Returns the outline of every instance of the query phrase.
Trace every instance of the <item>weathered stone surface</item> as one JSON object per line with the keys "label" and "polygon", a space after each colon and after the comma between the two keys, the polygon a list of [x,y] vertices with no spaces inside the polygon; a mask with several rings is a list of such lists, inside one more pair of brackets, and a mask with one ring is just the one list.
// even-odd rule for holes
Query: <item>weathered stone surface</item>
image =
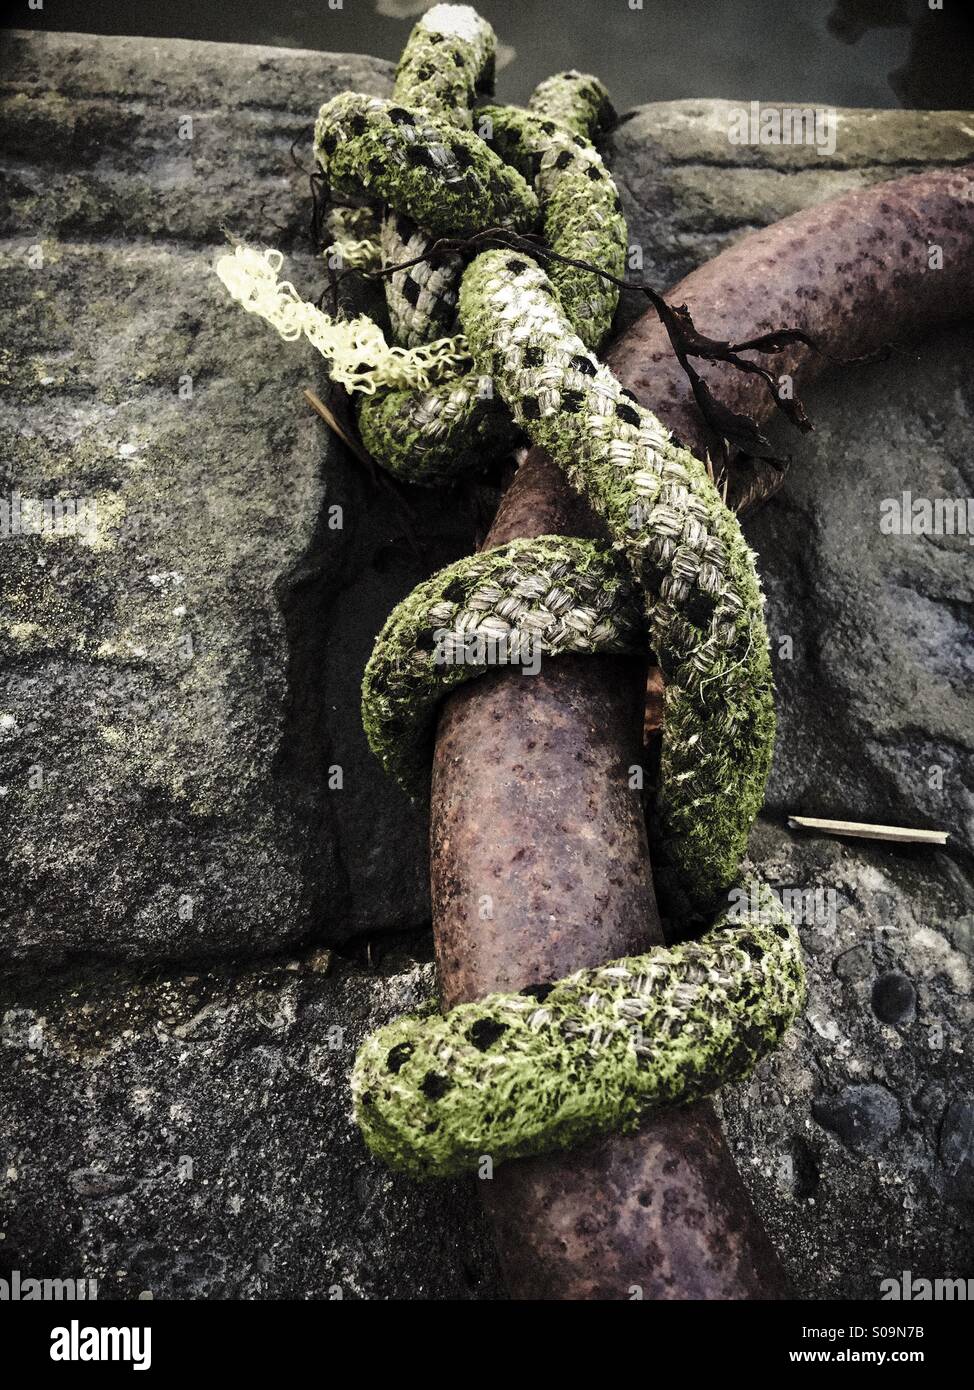
{"label": "weathered stone surface", "polygon": [[363,1034],[430,996],[433,966],[398,957],[369,973],[319,954],[243,970],[205,969],[167,977],[103,969],[19,992],[15,1003],[0,1001],[3,1084],[0,1088],[0,1276],[95,1278],[100,1297],[239,1298],[487,1298],[499,1294],[496,1265],[474,1180],[420,1186],[389,1174],[368,1156],[348,1112],[348,1070]]}
{"label": "weathered stone surface", "polygon": [[[6,207],[0,290],[7,325],[0,405],[4,498],[85,498],[98,523],[91,534],[23,535],[2,541],[4,685],[0,699],[5,852],[0,957],[54,963],[77,954],[147,959],[262,950],[324,933],[332,940],[427,918],[424,825],[369,756],[358,718],[359,674],[384,614],[425,572],[473,545],[472,513],[430,492],[416,494],[414,525],[427,557],[417,562],[403,535],[403,516],[306,407],[300,389],[320,383],[320,361],[310,348],[287,347],[232,305],[210,270],[226,227],[245,237],[289,245],[307,218],[306,181],[288,156],[319,102],[350,84],[386,92],[389,66],[368,59],[208,45],[52,35],[15,40],[5,49],[2,69]],[[299,250],[288,271],[313,294],[322,275]],[[185,117],[192,117],[192,140],[179,138]]]}
{"label": "weathered stone surface", "polygon": [[767,804],[781,812],[942,828],[952,833],[957,851],[974,849],[974,661],[970,625],[974,585],[972,535],[885,534],[881,527],[884,500],[903,497],[962,499],[966,530],[967,499],[974,495],[970,442],[974,428],[974,388],[968,367],[974,347],[974,330],[966,326],[943,332],[911,353],[837,373],[807,394],[806,405],[816,426],[814,434],[799,437],[776,429],[776,440],[794,457],[784,492],[746,524],[765,582],[778,694],[779,732]]}
{"label": "weathered stone surface", "polygon": [[[881,1279],[909,1269],[924,1277],[969,1277],[973,1218],[970,1144],[974,1081],[969,1052],[974,1013],[971,990],[974,955],[974,903],[967,874],[945,853],[795,837],[763,818],[751,838],[752,866],[780,890],[797,889],[806,895],[798,905],[809,980],[809,1005],[780,1052],[763,1064],[750,1082],[723,1091],[719,1107],[742,1174],[801,1294],[809,1298],[879,1298]],[[873,1006],[877,984],[894,976],[912,986],[912,1006],[895,1024],[881,1019]]]}
{"label": "weathered stone surface", "polygon": [[822,1098],[812,1103],[812,1117],[824,1128],[833,1132],[847,1148],[854,1152],[877,1152],[901,1129],[901,1110],[894,1096],[884,1087],[870,1084],[845,1087],[838,1095]]}
{"label": "weathered stone surface", "polygon": [[66,240],[92,236],[135,239],[164,238],[201,244],[220,244],[227,229],[277,245],[306,225],[306,212],[297,195],[307,186],[289,151],[309,169],[311,127],[320,104],[347,88],[385,95],[391,88],[392,65],[366,56],[283,50],[258,46],[51,33],[7,34],[0,60],[0,141],[4,154],[5,195],[0,234],[19,238],[55,234]]}
{"label": "weathered stone surface", "polygon": [[873,985],[871,1002],[874,1013],[883,1022],[893,1024],[911,1022],[916,1006],[916,989],[909,977],[898,971],[889,971],[876,977]]}
{"label": "weathered stone surface", "polygon": [[969,1203],[974,1202],[974,1097],[969,1096],[951,1102],[944,1114],[941,1124],[939,1139],[939,1155],[943,1163],[948,1193],[954,1199]]}
{"label": "weathered stone surface", "polygon": [[[814,144],[742,145],[727,138],[738,103],[714,100],[685,100],[648,104],[627,115],[607,140],[605,152],[619,186],[629,227],[630,244],[640,249],[644,268],[631,274],[664,289],[750,231],[845,192],[910,173],[925,165],[944,166],[974,159],[974,135],[967,112],[838,109],[834,152],[821,154]],[[632,295],[622,317],[627,320],[645,305]],[[776,110],[776,102],[760,103],[762,111]]]}
{"label": "weathered stone surface", "polygon": [[[314,944],[423,924],[428,915],[423,823],[372,765],[358,721],[358,681],[374,635],[392,605],[423,575],[474,544],[475,515],[464,497],[408,491],[423,560],[413,556],[400,511],[306,412],[299,391],[322,380],[312,351],[286,346],[230,305],[209,271],[224,229],[289,250],[295,282],[312,292],[321,279],[302,247],[305,177],[290,163],[319,101],[343,87],[388,91],[389,67],[363,58],[210,45],[56,35],[14,39],[0,57],[4,200],[0,218],[0,300],[12,328],[0,366],[2,457],[16,461],[0,495],[94,497],[99,525],[91,537],[2,541],[0,759],[5,838],[0,958],[61,973],[46,983],[7,982],[0,1101],[3,1262],[13,1269],[100,1277],[105,1291],[181,1296],[324,1294],[335,1283],[349,1296],[444,1297],[497,1291],[481,1219],[468,1188],[415,1187],[387,1177],[366,1158],[350,1125],[345,1077],[357,1037],[432,988],[429,966],[314,971]],[[816,434],[779,438],[795,461],[784,491],[747,524],[769,595],[781,729],[767,813],[752,837],[753,866],[777,886],[836,891],[835,923],[806,922],[811,1007],[781,1054],[721,1100],[728,1133],[765,1219],[806,1296],[876,1296],[879,1279],[909,1267],[918,1277],[970,1273],[974,1083],[969,1058],[972,934],[969,656],[970,574],[968,538],[882,535],[878,507],[885,496],[970,496],[971,331],[956,328],[903,357],[834,374],[808,394]],[[648,279],[665,286],[748,230],[851,186],[974,156],[970,119],[948,113],[844,112],[835,156],[726,142],[726,103],[678,102],[641,108],[606,143]],[[782,817],[800,812],[943,825],[956,837],[946,854],[789,836]],[[211,959],[291,949],[293,962],[229,964]],[[331,1025],[347,1028],[341,1049],[327,1047]],[[328,529],[330,506],[343,507],[343,529]]]}

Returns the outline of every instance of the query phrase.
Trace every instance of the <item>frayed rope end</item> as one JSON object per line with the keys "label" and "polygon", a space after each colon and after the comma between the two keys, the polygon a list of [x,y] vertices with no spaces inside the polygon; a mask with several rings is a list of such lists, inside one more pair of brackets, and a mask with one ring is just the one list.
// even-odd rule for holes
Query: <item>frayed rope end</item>
{"label": "frayed rope end", "polygon": [[366,315],[347,320],[334,320],[313,304],[302,299],[291,282],[279,280],[285,256],[271,247],[261,252],[239,243],[232,253],[221,255],[213,269],[233,299],[249,313],[255,313],[269,323],[285,341],[297,341],[303,334],[330,364],[332,378],[351,392],[374,394],[378,388],[429,389],[437,382],[471,366],[464,337],[444,338],[410,350],[388,345],[379,327]]}

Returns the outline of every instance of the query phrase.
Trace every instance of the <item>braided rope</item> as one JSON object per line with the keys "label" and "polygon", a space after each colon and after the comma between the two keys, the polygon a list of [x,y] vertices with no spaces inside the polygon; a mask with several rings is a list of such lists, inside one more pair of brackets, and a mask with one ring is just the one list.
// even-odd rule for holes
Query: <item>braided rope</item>
{"label": "braided rope", "polygon": [[662,906],[672,915],[705,915],[734,882],[769,774],[774,732],[773,690],[762,600],[754,562],[735,517],[726,509],[701,462],[674,445],[656,417],[637,403],[572,332],[549,279],[533,261],[501,250],[481,254],[466,271],[461,291],[461,320],[474,361],[491,372],[519,424],[560,464],[573,487],[585,494],[627,561],[643,599],[650,640],[667,682],[660,785],[656,803],[655,880]]}
{"label": "braided rope", "polygon": [[[521,432],[548,451],[605,523],[612,546],[548,535],[465,558],[420,585],[392,612],[378,639],[363,681],[363,721],[371,746],[387,770],[417,797],[427,793],[435,709],[445,693],[498,661],[517,662],[526,652],[634,651],[649,641],[666,676],[665,719],[653,828],[655,882],[664,912],[697,919],[712,915],[735,881],[769,771],[774,731],[773,689],[755,560],[700,462],[679,446],[594,355],[611,324],[618,291],[593,273],[558,262],[549,276],[525,253],[491,249],[464,265],[459,256],[402,269],[386,279],[391,325],[400,351],[454,330],[457,311],[474,369],[436,384],[379,391],[359,399],[359,427],[372,456],[413,481],[436,482],[506,451]],[[394,1166],[421,1175],[456,1174],[490,1153],[495,1161],[570,1145],[614,1129],[632,1130],[653,1106],[691,1100],[747,1073],[782,1036],[803,1001],[804,981],[797,931],[765,888],[757,912],[733,919],[726,911],[701,939],[586,970],[554,984],[462,1005],[446,1015],[400,1019],[367,1039],[357,1058],[352,1083],[358,1122],[370,1147]],[[392,102],[346,92],[320,109],[314,152],[331,186],[384,204],[383,254],[425,257],[437,236],[468,236],[487,227],[531,232],[539,221],[549,249],[622,275],[627,237],[617,191],[591,140],[612,116],[606,92],[596,79],[569,72],[540,84],[527,110],[472,104],[490,91],[495,40],[489,26],[466,6],[437,5],[415,26],[399,67]]]}
{"label": "braided rope", "polygon": [[[555,121],[511,108],[486,106],[483,111],[492,128],[490,146],[532,182],[543,212],[543,231],[546,244],[555,253],[596,264],[618,278],[625,269],[626,228],[618,192],[595,147],[587,137],[559,127]],[[618,288],[592,272],[556,262],[550,275],[565,314],[587,346],[596,349],[609,331],[618,299]]]}
{"label": "braided rope", "polygon": [[393,99],[433,111],[469,130],[473,124],[472,108],[477,93],[491,93],[493,86],[496,39],[491,26],[470,7],[441,4],[431,8],[413,28],[397,68]]}
{"label": "braided rope", "polygon": [[[473,125],[473,102],[478,92],[492,91],[495,41],[491,27],[469,7],[435,6],[414,26],[397,69],[393,101],[423,108],[444,120],[470,130]],[[458,256],[436,265],[425,262],[396,273],[387,282],[386,291],[392,329],[396,341],[409,346],[453,329],[462,265]],[[413,223],[388,211],[383,228],[383,250],[390,265],[424,256],[432,240]]]}
{"label": "braided rope", "polygon": [[[569,71],[543,82],[532,99],[533,112],[492,105],[479,108],[476,119],[486,146],[530,184],[543,209],[545,240],[555,253],[595,262],[619,277],[623,273],[627,236],[617,191],[591,139],[615,117],[607,92],[596,78]],[[358,399],[358,424],[364,443],[382,464],[408,481],[427,484],[483,466],[508,454],[515,437],[510,417],[485,394],[481,378],[474,372],[453,391],[416,394],[407,389]],[[398,69],[393,100],[423,104],[440,119],[440,140],[447,121],[470,127],[474,120],[468,105],[456,105],[460,91],[468,104],[474,92],[489,90],[493,61],[493,32],[473,11],[461,6],[435,6],[414,29]],[[409,347],[453,331],[462,265],[455,256],[447,262],[410,266],[387,279],[386,295],[394,341]],[[610,329],[619,290],[599,276],[559,265],[551,272],[568,314],[589,346],[597,347]],[[383,224],[383,250],[390,265],[426,254],[434,239],[390,211]],[[443,89],[429,70],[441,54],[449,81]],[[316,153],[322,166],[334,173],[316,133]],[[410,86],[415,73],[424,74],[418,87]],[[550,116],[549,111],[561,114],[564,126]],[[413,145],[410,158],[420,158]]]}
{"label": "braided rope", "polygon": [[615,114],[608,93],[601,82],[593,76],[572,70],[553,76],[541,82],[529,99],[529,108],[537,116],[554,121],[576,134],[586,138],[609,127],[615,121]]}
{"label": "braided rope", "polygon": [[803,1001],[804,980],[800,944],[766,889],[764,918],[740,927],[722,918],[705,939],[577,972],[552,986],[511,995],[498,994],[454,1008],[448,1015],[402,1019],[374,1033],[361,1047],[352,1081],[357,1115],[370,1148],[390,1165],[419,1177],[449,1176],[472,1170],[486,1154],[495,1162],[572,1146],[608,1131],[632,1132],[652,1107],[697,1099],[750,1072],[758,1060],[777,1044]]}
{"label": "braided rope", "polygon": [[[459,254],[435,262],[422,260],[392,274],[386,281],[386,299],[394,341],[404,347],[415,347],[439,337],[452,336],[457,332],[457,303],[462,264]],[[414,261],[427,254],[430,243],[426,235],[406,219],[389,211],[383,219],[380,242],[383,261],[390,265]]]}
{"label": "braided rope", "polygon": [[471,639],[485,638],[497,648],[520,650],[529,643],[549,656],[572,652],[637,652],[644,634],[638,603],[618,558],[613,553],[578,538],[547,536],[515,542],[465,557],[417,587],[389,616],[367,665],[363,683],[363,722],[370,746],[388,773],[417,798],[427,793],[436,708],[449,690],[486,670],[489,662],[457,663],[444,658],[451,650],[471,647]]}
{"label": "braided rope", "polygon": [[315,151],[335,191],[355,192],[363,190],[405,213],[435,236],[470,236],[485,224],[520,231],[530,231],[537,219],[538,201],[522,177],[490,150],[479,137],[421,108],[408,109],[391,101],[349,92],[341,94],[321,108],[315,127]]}

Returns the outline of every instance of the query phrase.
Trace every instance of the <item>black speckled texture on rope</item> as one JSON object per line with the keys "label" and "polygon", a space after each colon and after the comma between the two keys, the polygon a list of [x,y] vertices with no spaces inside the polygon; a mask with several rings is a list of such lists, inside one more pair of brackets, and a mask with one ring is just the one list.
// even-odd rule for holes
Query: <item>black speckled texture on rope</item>
{"label": "black speckled texture on rope", "polygon": [[[445,121],[475,130],[490,149],[525,179],[539,200],[546,240],[553,251],[577,259],[586,259],[621,277],[625,265],[626,228],[617,191],[591,140],[615,117],[606,90],[596,78],[571,71],[546,80],[531,99],[536,111],[491,105],[469,110],[474,94],[492,91],[494,31],[466,7],[436,6],[415,27],[398,70],[394,99],[405,104],[397,117],[402,123],[416,104]],[[499,422],[503,409],[485,393],[478,373],[446,392],[382,392],[356,400],[360,431],[367,448],[381,464],[409,481],[425,485],[439,483],[449,471],[460,474],[509,454],[516,432],[510,422]],[[404,265],[385,281],[393,340],[410,348],[453,331],[462,265],[458,255],[406,264],[426,255],[435,239],[404,215],[408,195],[390,197],[383,220],[382,247],[386,265]],[[619,289],[595,274],[555,263],[551,273],[571,319],[588,346],[598,348],[610,329]],[[327,161],[334,134],[333,102],[316,131],[316,155],[333,178],[337,160]],[[445,86],[429,71],[439,63],[449,69]],[[441,155],[433,145],[426,154],[431,164]],[[411,158],[421,157],[415,137]]]}
{"label": "black speckled texture on rope", "polygon": [[481,255],[466,272],[461,291],[461,319],[477,364],[488,371],[533,442],[545,448],[605,523],[643,595],[649,637],[667,681],[660,782],[656,797],[655,878],[662,909],[673,917],[710,913],[734,882],[769,773],[774,734],[773,690],[762,599],[753,556],[743,539],[737,519],[726,509],[701,462],[673,444],[656,417],[633,401],[610,372],[574,336],[547,275],[528,257],[492,250]]}
{"label": "black speckled texture on rope", "polygon": [[[508,664],[504,647],[520,650],[529,643],[546,658],[567,652],[638,652],[643,628],[638,603],[618,556],[587,541],[568,537],[542,537],[517,542],[465,557],[416,588],[390,615],[377,641],[363,678],[363,716],[369,743],[388,773],[419,799],[427,796],[436,707],[450,689],[480,674],[491,664]],[[493,661],[456,660],[453,654],[473,650],[479,638]]]}
{"label": "black speckled texture on rope", "polygon": [[385,99],[344,92],[322,107],[316,123],[314,143],[316,157],[333,190],[351,192],[363,190],[403,212],[434,236],[469,236],[487,226],[530,232],[538,220],[537,198],[520,175],[500,160],[478,136],[420,108],[408,109]]}
{"label": "black speckled texture on rope", "polygon": [[[457,332],[459,282],[463,267],[459,255],[420,260],[385,278],[386,298],[393,338],[398,345],[405,347],[419,346],[440,337],[454,336]],[[430,239],[405,217],[387,210],[382,222],[380,242],[384,265],[394,265],[413,261],[428,253]]]}
{"label": "black speckled texture on rope", "polygon": [[397,68],[393,95],[395,101],[436,112],[459,125],[470,128],[473,122],[472,110],[476,96],[493,92],[496,41],[492,26],[467,6],[436,5],[414,25]]}
{"label": "black speckled texture on rope", "polygon": [[[483,109],[491,130],[489,143],[506,161],[531,180],[543,211],[543,229],[546,246],[555,254],[593,263],[619,279],[625,270],[626,228],[618,192],[596,149],[589,140],[558,126],[555,121],[507,107],[488,107]],[[554,261],[549,274],[565,313],[588,348],[597,349],[609,332],[618,300],[619,288],[595,273]]]}
{"label": "black speckled texture on rope", "polygon": [[486,1155],[495,1162],[565,1148],[610,1131],[632,1133],[650,1110],[666,1104],[691,1102],[750,1072],[758,1060],[778,1044],[804,999],[804,977],[798,933],[768,892],[763,911],[742,925],[722,918],[705,938],[580,971],[546,989],[493,995],[426,1019],[404,1018],[377,1031],[363,1044],[352,1079],[356,1111],[371,1149],[391,1165],[419,1177],[447,1177],[475,1169]]}
{"label": "black speckled texture on rope", "polygon": [[[398,65],[393,100],[407,107],[419,107],[468,130],[473,127],[473,104],[476,96],[493,94],[495,38],[491,26],[473,11],[463,12],[448,6],[437,6],[424,16],[413,29]],[[405,346],[411,346],[453,331],[462,265],[459,256],[432,263],[422,262],[402,270],[386,280],[386,296],[394,337]],[[425,254],[432,240],[404,218],[388,210],[383,225],[382,251],[386,264],[400,264]]]}
{"label": "black speckled texture on rope", "polygon": [[426,486],[439,485],[483,467],[495,459],[511,453],[522,436],[502,398],[494,391],[492,379],[475,371],[422,391],[385,391],[362,397],[358,406],[358,425],[363,442],[371,455],[403,480]]}

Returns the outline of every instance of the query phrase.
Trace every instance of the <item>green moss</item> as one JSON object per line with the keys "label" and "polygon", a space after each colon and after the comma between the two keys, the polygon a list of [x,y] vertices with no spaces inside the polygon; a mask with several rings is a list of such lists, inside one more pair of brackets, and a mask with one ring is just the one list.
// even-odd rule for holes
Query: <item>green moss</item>
{"label": "green moss", "polygon": [[512,452],[520,436],[502,399],[494,394],[482,395],[483,383],[491,381],[474,372],[423,392],[389,391],[358,398],[358,426],[365,448],[388,470],[405,481],[423,485],[440,485],[486,466]]}
{"label": "green moss", "polygon": [[352,1081],[356,1117],[370,1150],[390,1165],[418,1177],[450,1176],[474,1169],[488,1155],[496,1165],[513,1158],[565,1148],[611,1132],[632,1132],[652,1109],[704,1097],[726,1082],[742,1078],[778,1043],[803,1003],[804,981],[800,943],[793,924],[766,890],[757,917],[741,925],[722,918],[706,938],[577,972],[536,997],[531,994],[496,994],[455,1008],[444,1017],[405,1017],[371,1035],[358,1053]]}
{"label": "green moss", "polygon": [[410,110],[391,101],[345,92],[321,107],[315,127],[314,155],[334,190],[350,195],[362,191],[404,213],[433,235],[466,237],[491,225],[524,232],[532,230],[538,215],[537,199],[518,172],[505,165],[477,136],[419,108]]}
{"label": "green moss", "polygon": [[530,111],[541,118],[554,120],[585,139],[592,139],[615,123],[616,116],[607,90],[597,77],[572,70],[550,76],[538,85],[529,101]]}
{"label": "green moss", "polygon": [[[414,797],[427,797],[436,707],[451,689],[484,673],[488,665],[437,664],[437,633],[532,633],[540,644],[541,660],[567,651],[636,651],[641,646],[639,612],[625,574],[611,553],[579,538],[545,536],[515,542],[463,558],[417,587],[393,610],[378,638],[364,674],[362,716],[368,743],[387,771]],[[551,591],[557,591],[557,606],[545,603]]]}
{"label": "green moss", "polygon": [[[591,142],[550,119],[511,107],[492,106],[483,108],[483,114],[490,122],[490,144],[507,163],[532,180],[541,204],[545,244],[558,255],[583,260],[621,279],[625,269],[627,230],[615,184]],[[572,327],[588,348],[598,348],[610,329],[619,294],[619,288],[594,273],[551,261],[547,271]]]}
{"label": "green moss", "polygon": [[396,102],[424,108],[456,124],[470,127],[473,102],[479,93],[492,93],[496,42],[492,26],[468,7],[437,5],[427,12],[413,28],[397,68],[393,97]]}

